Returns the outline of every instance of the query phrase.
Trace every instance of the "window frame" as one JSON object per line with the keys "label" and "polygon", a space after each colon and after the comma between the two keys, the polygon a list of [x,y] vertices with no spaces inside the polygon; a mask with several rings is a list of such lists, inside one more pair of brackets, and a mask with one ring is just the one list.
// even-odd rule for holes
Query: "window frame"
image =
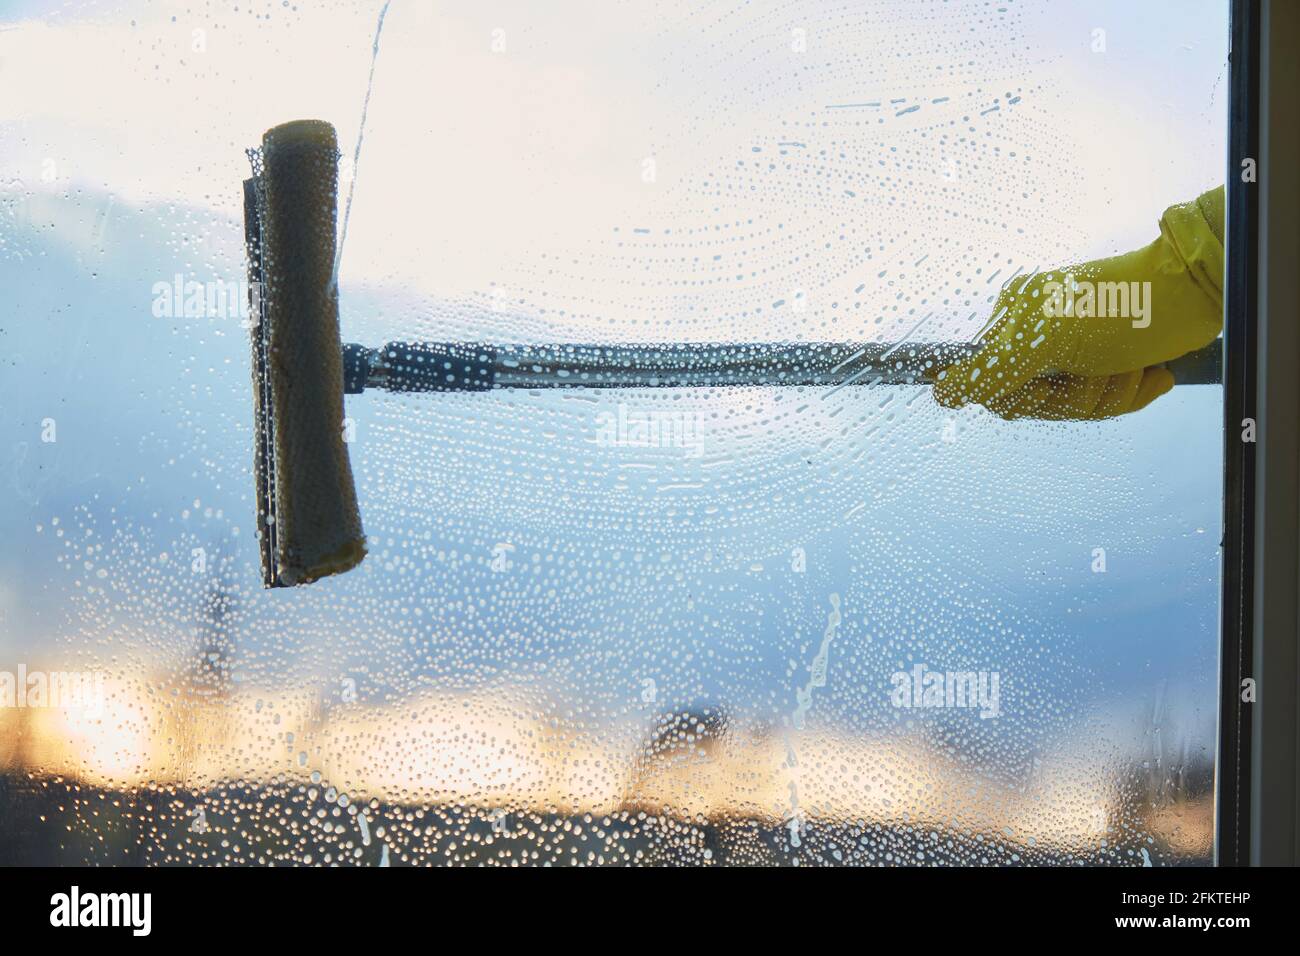
{"label": "window frame", "polygon": [[[1300,98],[1300,5],[1276,0],[1233,0],[1231,11],[1229,153],[1226,172],[1227,248],[1224,305],[1224,526],[1222,575],[1219,738],[1216,765],[1215,863],[1222,866],[1295,865],[1300,861],[1297,790],[1297,689],[1300,684],[1297,651],[1300,624],[1300,443],[1295,425],[1300,416],[1300,327],[1300,244],[1295,226],[1300,220],[1300,198],[1295,171],[1300,169],[1300,138],[1294,122]],[[1243,162],[1255,160],[1256,181],[1243,181]],[[1255,441],[1244,441],[1245,419],[1255,420]],[[1254,701],[1242,701],[1246,680],[1255,681]]]}

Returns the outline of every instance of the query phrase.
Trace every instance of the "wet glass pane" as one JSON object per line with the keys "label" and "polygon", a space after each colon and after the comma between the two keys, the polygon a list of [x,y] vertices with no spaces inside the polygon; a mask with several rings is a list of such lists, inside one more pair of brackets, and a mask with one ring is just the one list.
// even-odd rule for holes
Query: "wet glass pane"
{"label": "wet glass pane", "polygon": [[372,61],[382,4],[259,4],[234,10],[156,3],[10,4],[0,41],[0,127],[0,395],[5,506],[0,519],[0,862],[156,864],[1181,864],[1211,859],[1222,454],[1220,388],[1183,383],[1135,413],[1098,421],[1019,419],[936,404],[928,386],[862,378],[845,385],[495,389],[488,392],[348,395],[344,425],[370,554],[357,569],[296,588],[263,589],[257,537],[242,180],[266,128],[308,116],[334,123],[342,148],[339,211],[352,202],[338,273],[343,341],[378,347],[391,340],[516,344],[903,343],[897,354],[977,337],[1009,282],[1150,243],[1163,211],[1223,182],[1227,12],[1225,3],[876,2],[391,5]]}

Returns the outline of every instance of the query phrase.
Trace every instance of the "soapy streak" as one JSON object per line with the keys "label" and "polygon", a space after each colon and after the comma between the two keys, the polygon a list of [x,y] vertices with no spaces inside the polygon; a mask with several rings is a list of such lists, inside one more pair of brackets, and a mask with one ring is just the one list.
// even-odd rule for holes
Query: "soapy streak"
{"label": "soapy streak", "polygon": [[[827,625],[817,654],[810,668],[810,678],[803,688],[796,690],[797,706],[790,718],[795,730],[803,730],[805,713],[811,708],[813,687],[824,687],[827,679],[829,649],[841,621],[839,593],[831,593],[828,598],[832,608],[827,618]],[[791,847],[798,848],[801,844],[801,834],[804,829],[804,816],[798,799],[798,761],[791,737],[790,728],[788,724],[783,735],[787,756],[787,766],[794,772],[789,784],[790,800],[790,811],[786,819],[790,834]]]}
{"label": "soapy streak", "polygon": [[338,277],[356,183],[359,176],[359,159],[363,141],[366,120],[373,84],[379,49],[379,44],[384,22],[391,0],[386,0],[379,14],[372,50],[372,56],[366,93],[364,98],[353,160],[353,170],[346,203],[343,222],[332,273],[332,287],[337,290]]}

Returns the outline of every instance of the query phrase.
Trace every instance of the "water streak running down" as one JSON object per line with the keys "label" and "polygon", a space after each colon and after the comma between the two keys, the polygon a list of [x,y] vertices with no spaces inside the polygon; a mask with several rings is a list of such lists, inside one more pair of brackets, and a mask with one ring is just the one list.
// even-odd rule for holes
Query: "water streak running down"
{"label": "water streak running down", "polygon": [[392,0],[386,0],[379,14],[372,50],[372,57],[369,72],[367,88],[363,103],[356,144],[354,151],[352,175],[345,207],[343,223],[332,274],[332,286],[337,290],[339,272],[344,245],[346,241],[349,218],[356,184],[359,174],[359,159],[364,137],[367,113],[372,91],[381,35],[385,18]]}
{"label": "water streak running down", "polygon": [[795,731],[805,730],[805,716],[811,708],[814,688],[826,686],[830,646],[842,621],[840,609],[840,597],[838,593],[830,593],[829,598],[831,609],[827,617],[827,624],[817,653],[809,669],[810,673],[808,682],[800,689],[796,690],[797,707],[792,713],[784,734],[784,744],[786,751],[786,765],[792,772],[789,784],[790,807],[785,824],[788,830],[790,846],[795,849],[799,849],[806,823],[803,811],[799,802],[799,764],[791,734],[791,725]]}

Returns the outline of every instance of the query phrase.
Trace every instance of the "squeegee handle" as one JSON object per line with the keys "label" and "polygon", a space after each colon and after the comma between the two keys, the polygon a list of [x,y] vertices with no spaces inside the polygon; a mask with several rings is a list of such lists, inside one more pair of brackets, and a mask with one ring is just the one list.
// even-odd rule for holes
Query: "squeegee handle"
{"label": "squeegee handle", "polygon": [[[376,350],[349,343],[343,348],[345,392],[355,394],[374,387],[394,392],[482,391],[498,388],[598,387],[603,388],[758,386],[829,386],[931,383],[938,371],[970,355],[976,347],[965,343],[852,344],[830,343],[700,343],[653,345],[522,345],[492,346],[469,343],[392,342]],[[1206,347],[1165,364],[1179,384],[1215,384],[1222,381],[1221,339]]]}
{"label": "squeegee handle", "polygon": [[343,345],[344,388],[345,394],[357,394],[368,388],[378,388],[395,392],[482,391],[494,388],[496,359],[494,349],[471,344],[392,342],[376,350],[352,343]]}

